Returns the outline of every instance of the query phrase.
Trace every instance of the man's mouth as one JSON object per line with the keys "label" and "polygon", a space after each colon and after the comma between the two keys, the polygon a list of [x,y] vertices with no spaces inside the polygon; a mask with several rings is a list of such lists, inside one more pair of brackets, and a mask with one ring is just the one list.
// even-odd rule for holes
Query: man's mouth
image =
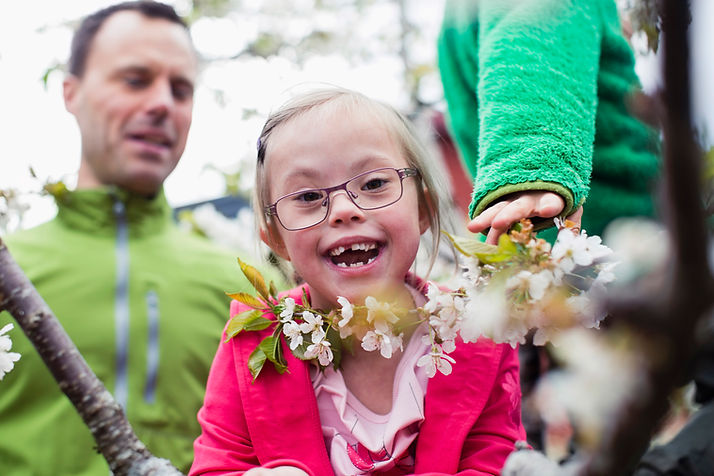
{"label": "man's mouth", "polygon": [[366,265],[372,263],[380,253],[380,245],[374,242],[367,242],[363,243],[354,243],[345,247],[340,246],[330,249],[328,252],[330,259],[334,264],[340,267],[345,267],[354,268]]}
{"label": "man's mouth", "polygon": [[149,134],[151,133],[144,134],[139,133],[135,134],[129,134],[129,137],[131,140],[140,141],[151,145],[165,147],[171,147],[172,142],[166,135],[160,134]]}

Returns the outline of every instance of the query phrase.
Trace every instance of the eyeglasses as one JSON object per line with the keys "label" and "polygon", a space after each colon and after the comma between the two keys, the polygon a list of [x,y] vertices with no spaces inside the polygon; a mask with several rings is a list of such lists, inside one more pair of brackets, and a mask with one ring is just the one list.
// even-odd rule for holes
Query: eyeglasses
{"label": "eyeglasses", "polygon": [[281,197],[272,205],[265,207],[264,211],[267,216],[275,216],[282,226],[289,231],[296,231],[314,226],[324,221],[327,217],[330,205],[330,194],[336,191],[343,190],[353,203],[362,210],[372,210],[386,207],[396,202],[402,197],[403,191],[402,182],[404,178],[420,175],[418,170],[413,168],[380,168],[362,173],[339,185],[325,188],[301,190]]}

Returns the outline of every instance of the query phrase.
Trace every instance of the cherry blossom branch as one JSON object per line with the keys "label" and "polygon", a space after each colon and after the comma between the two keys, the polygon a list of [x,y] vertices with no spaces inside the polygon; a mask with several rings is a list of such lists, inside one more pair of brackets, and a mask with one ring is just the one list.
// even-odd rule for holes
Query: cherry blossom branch
{"label": "cherry blossom branch", "polygon": [[114,475],[174,476],[182,474],[166,460],[153,456],[135,435],[120,406],[89,367],[57,319],[14,259],[0,237],[0,310],[7,310],[15,319],[33,344],[60,387],[75,407],[92,434],[99,450],[107,461]]}

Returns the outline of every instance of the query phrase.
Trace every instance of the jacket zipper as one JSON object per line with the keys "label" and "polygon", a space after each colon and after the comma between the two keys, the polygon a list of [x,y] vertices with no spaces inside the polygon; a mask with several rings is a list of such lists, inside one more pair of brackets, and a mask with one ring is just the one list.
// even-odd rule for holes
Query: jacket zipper
{"label": "jacket zipper", "polygon": [[129,280],[129,256],[128,227],[125,210],[125,205],[116,197],[113,208],[117,224],[115,249],[116,265],[115,310],[115,332],[116,360],[115,369],[116,373],[115,386],[115,397],[118,403],[126,410],[128,397],[128,359],[129,337],[129,298],[128,294]]}
{"label": "jacket zipper", "polygon": [[147,371],[146,382],[144,392],[144,400],[148,403],[154,403],[159,361],[159,316],[160,318],[158,295],[154,290],[149,290],[146,295],[148,326],[147,361]]}

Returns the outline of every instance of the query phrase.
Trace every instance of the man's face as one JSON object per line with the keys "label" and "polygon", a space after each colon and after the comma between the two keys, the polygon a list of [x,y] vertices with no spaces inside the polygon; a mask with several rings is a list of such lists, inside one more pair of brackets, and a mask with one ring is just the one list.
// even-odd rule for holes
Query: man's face
{"label": "man's face", "polygon": [[65,107],[76,117],[80,130],[82,145],[82,155],[77,188],[90,188],[112,184],[145,195],[154,195],[177,164],[184,150],[192,116],[193,92],[197,74],[197,59],[186,30],[182,26],[163,19],[149,18],[132,11],[121,11],[109,17],[100,28],[90,45],[84,73],[81,78],[70,76],[64,82]]}

